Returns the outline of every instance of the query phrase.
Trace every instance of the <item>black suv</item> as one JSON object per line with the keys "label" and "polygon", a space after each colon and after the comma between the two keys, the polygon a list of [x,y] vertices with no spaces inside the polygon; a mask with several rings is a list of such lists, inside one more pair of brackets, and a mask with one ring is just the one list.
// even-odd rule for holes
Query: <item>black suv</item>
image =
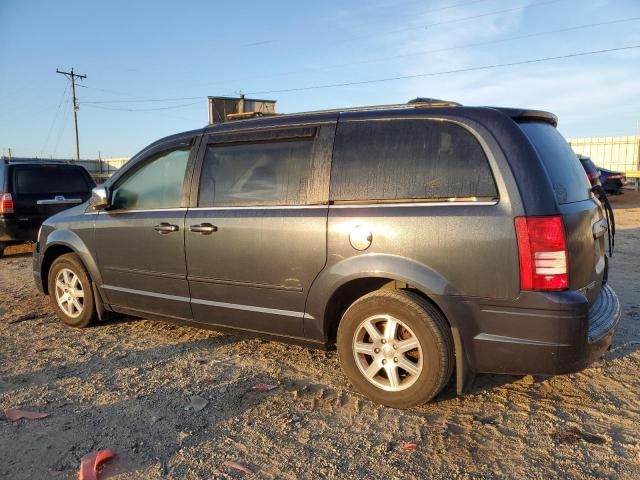
{"label": "black suv", "polygon": [[326,348],[337,347],[341,364],[357,390],[374,400],[397,408],[428,402],[445,386],[455,369],[459,394],[475,372],[557,374],[581,370],[608,350],[620,315],[619,299],[606,283],[605,241],[608,227],[606,216],[572,150],[556,129],[556,116],[546,112],[504,108],[464,107],[454,103],[419,101],[411,104],[284,115],[223,123],[161,139],[135,156],[85,203],[49,219],[43,226],[34,257],[34,276],[39,289],[49,295],[62,322],[84,328],[111,311]]}
{"label": "black suv", "polygon": [[42,161],[25,161],[15,162],[0,158],[0,258],[6,245],[36,240],[37,233],[43,221],[50,216],[72,206],[86,202],[90,197],[95,184],[88,172],[82,166]]}

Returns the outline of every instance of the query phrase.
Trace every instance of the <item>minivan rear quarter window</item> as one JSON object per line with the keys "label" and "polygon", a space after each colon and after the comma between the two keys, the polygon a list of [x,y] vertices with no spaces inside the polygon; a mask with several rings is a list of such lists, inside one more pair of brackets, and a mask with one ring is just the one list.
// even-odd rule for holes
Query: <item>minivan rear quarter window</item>
{"label": "minivan rear quarter window", "polygon": [[13,170],[13,179],[14,191],[16,195],[33,195],[49,193],[72,194],[85,193],[95,187],[90,178],[81,167],[65,165],[48,165],[44,166],[40,165],[24,165],[22,166],[15,166]]}
{"label": "minivan rear quarter window", "polygon": [[590,198],[590,186],[587,176],[576,155],[563,137],[554,126],[541,122],[524,122],[519,125],[534,147],[542,161],[552,184],[556,200],[561,204],[571,203],[585,200]]}
{"label": "minivan rear quarter window", "polygon": [[415,119],[380,121],[350,121],[340,124],[337,135],[332,176],[331,196],[333,201],[376,201],[431,200],[455,198],[475,198],[494,199],[498,196],[493,176],[486,156],[480,144],[468,130],[454,123],[433,120]]}

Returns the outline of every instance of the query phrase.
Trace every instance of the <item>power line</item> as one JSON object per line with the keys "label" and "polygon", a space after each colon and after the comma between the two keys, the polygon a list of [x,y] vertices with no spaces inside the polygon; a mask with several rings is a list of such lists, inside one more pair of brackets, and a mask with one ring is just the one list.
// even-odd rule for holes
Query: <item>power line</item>
{"label": "power line", "polygon": [[538,63],[557,60],[580,57],[597,54],[636,49],[640,48],[640,44],[628,46],[584,52],[578,52],[559,56],[547,57],[505,63],[463,68],[450,70],[398,76],[358,81],[329,84],[284,89],[268,90],[252,92],[246,93],[249,95],[283,93],[321,89],[379,83],[416,78],[429,77],[450,74],[484,70],[520,65]]}
{"label": "power line", "polygon": [[[585,29],[636,21],[640,20],[640,17],[631,17],[594,23],[571,26],[566,28],[543,31],[482,42],[478,42],[407,53],[408,54],[395,55],[376,59],[357,61],[320,67],[299,69],[267,75],[247,77],[235,80],[231,80],[215,83],[227,83],[276,77],[314,71],[348,67],[350,66],[384,62],[384,61],[425,55],[433,53],[438,53],[455,50],[496,44],[524,39]],[[127,103],[166,102],[201,99],[202,95],[198,97],[182,97],[127,100],[117,100],[83,101],[82,104],[104,104]],[[118,92],[113,92],[128,96],[129,94]],[[98,89],[97,90],[107,91],[109,90]]]}
{"label": "power line", "polygon": [[[425,14],[435,13],[450,9],[464,6],[468,6],[474,4],[483,3],[489,0],[472,0],[470,1],[462,2],[428,10],[420,13]],[[280,37],[279,39],[264,40],[260,40],[245,44],[242,45],[242,47],[253,47],[283,41]],[[368,5],[365,9],[377,8],[384,7],[388,7],[392,6],[397,8],[398,4],[396,2],[395,4],[377,5]],[[406,3],[420,3],[415,1],[403,2]],[[363,8],[359,8],[355,10],[360,10]]]}
{"label": "power line", "polygon": [[[565,0],[547,0],[539,2],[506,9],[498,10],[477,15],[456,18],[413,27],[406,27],[385,32],[377,32],[376,35],[384,35],[398,33],[411,30],[421,30],[436,26],[477,19],[481,18],[524,9],[530,7],[543,6]],[[186,97],[128,100],[85,101],[82,103],[89,104],[120,103],[168,102],[169,101],[192,100],[198,99],[203,97],[200,96],[196,97]],[[345,41],[337,41],[323,42],[323,45],[330,45],[344,43]],[[369,38],[370,34],[365,36],[353,37],[346,39],[347,42],[361,38]],[[462,2],[454,6],[460,6],[475,3],[479,3],[479,0],[468,2]],[[250,80],[256,77],[249,77],[243,80]],[[258,43],[268,43],[269,41]]]}
{"label": "power line", "polygon": [[[86,105],[87,107],[92,108],[104,110],[115,111],[126,111],[135,113],[139,113],[151,115],[161,115],[169,118],[173,118],[177,119],[184,120],[192,122],[196,120],[193,118],[189,118],[157,111],[152,110],[152,111],[141,109],[143,110],[129,109],[123,109],[113,108],[97,105]],[[202,102],[202,97],[198,97],[201,99],[198,103]]]}
{"label": "power line", "polygon": [[68,86],[69,85],[65,85],[65,87],[59,101],[53,120],[50,126],[40,153],[40,156],[43,156],[44,151],[47,145],[54,126],[58,118],[61,108],[62,104],[66,97]]}
{"label": "power line", "polygon": [[475,47],[491,45],[530,38],[591,28],[640,20],[640,17],[632,17],[630,18],[620,19],[595,23],[579,25],[560,29],[549,30],[492,40],[481,42],[477,42],[448,47],[420,51],[368,60],[357,61],[320,67],[308,68],[301,70],[284,72],[270,76],[291,75],[297,73],[348,67],[350,66],[376,63],[380,63],[389,60],[408,58],[430,54]]}
{"label": "power line", "polygon": [[187,107],[203,103],[203,97],[195,97],[200,99],[199,101],[163,107],[153,108],[128,108],[112,107],[96,105],[87,105],[94,108],[100,108],[105,110],[122,111],[139,111],[143,112],[145,111],[149,112],[152,111],[167,110]]}
{"label": "power line", "polygon": [[[391,35],[412,30],[422,30],[437,26],[477,19],[525,9],[531,7],[543,6],[565,0],[547,0],[519,6],[475,15],[450,19],[412,27],[404,27],[399,29],[384,31],[375,33],[376,36]],[[364,38],[369,38],[373,35],[370,33],[357,36],[325,42],[321,42],[323,46],[341,44],[346,43]],[[246,45],[244,46],[256,46],[271,43],[275,43],[285,41],[282,39],[273,39]]]}
{"label": "power line", "polygon": [[111,103],[138,103],[157,102],[178,101],[189,100],[202,99],[204,96],[198,96],[196,97],[187,97],[165,98],[144,99],[136,100],[113,100],[91,101],[84,101],[81,103],[85,105],[89,104],[93,105]]}
{"label": "power line", "polygon": [[[57,153],[58,147],[63,134],[66,130],[67,125],[66,121],[68,117],[68,110],[65,109],[62,116],[55,145],[53,152],[53,157],[55,157]],[[70,93],[71,92],[67,91],[67,96],[65,97],[65,101],[70,98]]]}

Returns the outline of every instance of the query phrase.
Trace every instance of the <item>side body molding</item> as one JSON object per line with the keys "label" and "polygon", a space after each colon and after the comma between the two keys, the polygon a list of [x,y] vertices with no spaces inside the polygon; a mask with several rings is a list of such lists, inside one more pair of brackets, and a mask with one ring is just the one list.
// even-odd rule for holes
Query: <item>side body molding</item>
{"label": "side body molding", "polygon": [[354,280],[373,277],[386,278],[406,283],[427,295],[431,296],[437,305],[436,297],[448,295],[457,295],[461,293],[439,273],[427,266],[417,261],[394,255],[371,253],[351,257],[341,260],[330,257],[327,267],[319,274],[310,289],[306,304],[304,328],[306,337],[314,340],[326,342],[330,321],[326,314],[329,309],[332,296],[341,287]]}

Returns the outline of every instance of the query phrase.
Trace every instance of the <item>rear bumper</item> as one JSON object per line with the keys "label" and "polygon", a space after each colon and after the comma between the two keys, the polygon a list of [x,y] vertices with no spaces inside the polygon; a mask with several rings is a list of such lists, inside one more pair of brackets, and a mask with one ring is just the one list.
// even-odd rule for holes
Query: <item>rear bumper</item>
{"label": "rear bumper", "polygon": [[[596,302],[589,308],[585,297],[576,292],[560,292],[553,294],[533,294],[525,303],[531,304],[527,309],[504,305],[475,305],[471,314],[459,328],[469,370],[478,373],[538,374],[549,375],[571,373],[584,369],[605,353],[609,348],[621,315],[620,303],[614,291],[608,285],[604,285]],[[532,308],[536,302],[538,308]]]}
{"label": "rear bumper", "polygon": [[34,241],[36,240],[38,230],[43,220],[41,217],[36,219],[29,217],[0,217],[0,242],[17,241],[17,242]]}

